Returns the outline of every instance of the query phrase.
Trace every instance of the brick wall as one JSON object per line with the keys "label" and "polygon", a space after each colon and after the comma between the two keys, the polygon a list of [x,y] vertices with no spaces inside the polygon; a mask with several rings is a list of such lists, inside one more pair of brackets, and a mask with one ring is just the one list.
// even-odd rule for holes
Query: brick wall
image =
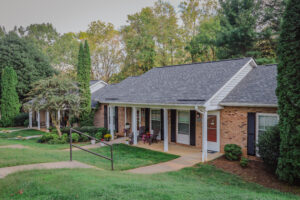
{"label": "brick wall", "polygon": [[247,155],[247,113],[249,112],[262,113],[275,113],[277,112],[277,108],[269,108],[247,107],[223,107],[225,108],[221,110],[220,115],[220,148],[221,152],[224,152],[224,146],[227,144],[236,144],[241,146],[242,147],[243,155]]}
{"label": "brick wall", "polygon": [[[94,118],[94,126],[99,127],[104,127],[104,105],[108,105],[106,104],[100,104],[99,108],[98,109],[95,113]],[[107,111],[108,113],[108,108]]]}

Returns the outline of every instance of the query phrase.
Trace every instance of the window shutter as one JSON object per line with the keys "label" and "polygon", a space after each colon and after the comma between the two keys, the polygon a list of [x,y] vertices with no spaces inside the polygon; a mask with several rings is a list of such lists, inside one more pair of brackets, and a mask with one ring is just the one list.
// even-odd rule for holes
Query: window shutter
{"label": "window shutter", "polygon": [[150,123],[149,125],[150,117],[150,109],[149,108],[145,108],[145,129],[147,132],[150,131],[150,125],[149,127]]}
{"label": "window shutter", "polygon": [[104,105],[104,128],[108,129],[108,120],[107,109],[107,105]]}
{"label": "window shutter", "polygon": [[164,110],[162,108],[161,111],[161,140],[164,140],[164,112],[163,114]]}
{"label": "window shutter", "polygon": [[171,142],[176,142],[176,110],[171,110]]}
{"label": "window shutter", "polygon": [[255,113],[248,113],[247,120],[247,135],[248,133],[247,140],[247,154],[250,155],[255,155]]}
{"label": "window shutter", "polygon": [[195,146],[196,142],[196,133],[195,135],[196,131],[196,111],[192,110],[190,112],[190,145]]}
{"label": "window shutter", "polygon": [[115,132],[118,132],[118,108],[116,105],[115,110]]}

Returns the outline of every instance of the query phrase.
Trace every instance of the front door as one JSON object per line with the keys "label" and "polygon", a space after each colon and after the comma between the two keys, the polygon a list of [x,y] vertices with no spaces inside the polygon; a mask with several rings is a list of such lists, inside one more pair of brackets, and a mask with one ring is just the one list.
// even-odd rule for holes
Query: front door
{"label": "front door", "polygon": [[177,143],[185,144],[189,145],[190,143],[190,112],[188,111],[178,111],[178,128]]}
{"label": "front door", "polygon": [[219,124],[218,115],[216,114],[209,114],[207,120],[207,140],[208,150],[217,151],[219,151],[219,133],[218,135],[219,129]]}

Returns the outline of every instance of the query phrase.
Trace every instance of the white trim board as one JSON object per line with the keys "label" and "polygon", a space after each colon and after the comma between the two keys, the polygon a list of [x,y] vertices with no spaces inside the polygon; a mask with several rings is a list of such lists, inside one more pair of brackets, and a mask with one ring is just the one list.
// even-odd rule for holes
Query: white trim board
{"label": "white trim board", "polygon": [[221,101],[237,86],[240,82],[253,68],[257,66],[254,60],[251,58],[238,72],[231,77],[229,81],[228,81],[211,97],[204,105],[205,107],[212,106],[218,106]]}

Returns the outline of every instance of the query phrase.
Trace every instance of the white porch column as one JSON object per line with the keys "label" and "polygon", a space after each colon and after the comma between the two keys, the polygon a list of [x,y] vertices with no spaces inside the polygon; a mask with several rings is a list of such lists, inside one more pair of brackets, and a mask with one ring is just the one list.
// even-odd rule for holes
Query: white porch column
{"label": "white porch column", "polygon": [[139,127],[143,126],[141,124],[141,115],[142,117],[141,113],[142,109],[140,107],[139,110]]}
{"label": "white porch column", "polygon": [[37,118],[38,130],[40,130],[40,111],[38,109],[37,114]]}
{"label": "white porch column", "polygon": [[60,114],[60,110],[58,110],[57,115],[59,128],[60,126],[60,119],[61,121],[60,117],[61,118]]}
{"label": "white porch column", "polygon": [[207,111],[205,110],[202,115],[202,162],[205,162],[207,159]]}
{"label": "white porch column", "polygon": [[168,109],[164,108],[164,113],[163,111],[164,115],[164,152],[167,152],[168,150]]}
{"label": "white porch column", "polygon": [[[124,110],[124,116],[125,114],[124,118],[125,124],[124,122],[125,125],[124,130],[126,129],[127,117],[127,108],[125,105]],[[125,133],[125,137],[127,137],[126,132],[126,130]]]}
{"label": "white porch column", "polygon": [[109,107],[110,113],[110,128],[111,140],[115,139],[114,138],[114,118],[113,120],[114,116],[114,107],[112,106]]}
{"label": "white porch column", "polygon": [[135,145],[137,145],[137,111],[136,107],[132,107],[132,125],[133,137],[134,135],[133,140],[134,140],[133,143]]}
{"label": "white porch column", "polygon": [[32,110],[30,110],[29,115],[29,128],[32,128]]}
{"label": "white porch column", "polygon": [[49,116],[49,112],[47,109],[46,114],[46,128],[49,129],[50,123]]}

